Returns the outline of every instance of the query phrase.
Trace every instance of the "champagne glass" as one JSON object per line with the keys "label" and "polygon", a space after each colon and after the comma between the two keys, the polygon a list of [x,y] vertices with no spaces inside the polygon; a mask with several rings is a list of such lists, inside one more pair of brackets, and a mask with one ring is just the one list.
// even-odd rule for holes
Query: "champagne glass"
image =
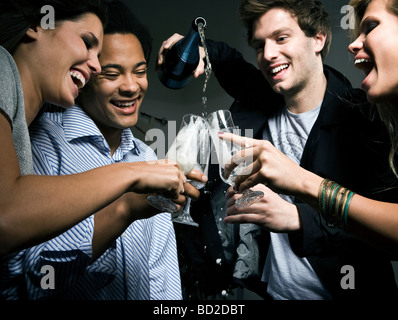
{"label": "champagne glass", "polygon": [[[188,114],[183,117],[182,123],[179,131],[172,145],[166,154],[166,158],[170,160],[174,160],[179,166],[182,172],[186,175],[190,173],[194,169],[195,165],[200,168],[198,161],[198,155],[201,148],[199,143],[203,134],[207,132],[207,129],[205,120],[199,116]],[[170,199],[160,195],[154,196],[152,195],[147,198],[148,203],[159,210],[172,213],[177,213],[177,206]],[[187,204],[179,217],[171,219],[174,221],[195,226],[199,225],[195,222],[194,222],[190,215],[189,210],[191,200],[188,196],[187,200]],[[194,182],[190,183],[194,185]]]}
{"label": "champagne glass", "polygon": [[[196,115],[188,114],[183,117],[182,127],[191,128],[185,131],[184,136],[184,140],[187,141],[188,150],[181,150],[182,152],[189,153],[189,158],[194,157],[187,162],[194,163],[193,168],[207,175],[211,150],[210,145],[210,138],[206,120],[201,117]],[[194,226],[198,226],[197,222],[194,222],[190,214],[190,207],[192,199],[187,196],[187,202],[181,214],[176,217],[172,218],[172,221],[183,224],[186,224]],[[206,183],[190,180],[189,183],[199,190],[203,188]],[[180,162],[180,151],[178,151],[174,160],[178,163]],[[169,158],[173,158],[173,154],[172,156],[169,149]]]}
{"label": "champagne glass", "polygon": [[[222,140],[218,136],[218,132],[227,132],[235,134],[239,134],[239,130],[235,126],[230,111],[226,110],[218,110],[208,115],[206,119],[208,123],[210,135],[214,145],[216,152],[219,165],[219,173],[222,180],[233,187],[235,179],[246,165],[245,162],[240,163],[231,173],[227,179],[224,178],[223,173],[226,164],[230,164],[233,155],[242,149],[241,147],[231,142]],[[260,191],[254,191],[248,188],[235,203],[236,206],[242,208],[246,208],[263,197],[264,193]]]}

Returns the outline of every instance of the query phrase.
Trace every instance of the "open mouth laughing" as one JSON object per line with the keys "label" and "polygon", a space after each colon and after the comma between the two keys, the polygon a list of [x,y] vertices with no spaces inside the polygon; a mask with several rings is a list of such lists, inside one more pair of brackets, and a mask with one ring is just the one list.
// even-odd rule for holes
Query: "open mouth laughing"
{"label": "open mouth laughing", "polygon": [[283,64],[285,65],[281,65],[277,67],[271,69],[271,73],[273,76],[278,75],[284,70],[288,68],[290,66],[287,64]]}
{"label": "open mouth laughing", "polygon": [[289,64],[285,63],[286,64],[281,64],[277,65],[275,64],[269,67],[268,70],[269,73],[271,77],[275,80],[277,80],[279,76],[283,75],[290,66]]}
{"label": "open mouth laughing", "polygon": [[119,112],[123,113],[124,114],[130,114],[135,112],[138,100],[139,100],[137,97],[136,99],[126,100],[111,100],[110,103],[119,110]]}
{"label": "open mouth laughing", "polygon": [[77,89],[81,89],[84,87],[88,80],[82,73],[76,70],[71,70],[70,73],[72,80],[74,83]]}
{"label": "open mouth laughing", "polygon": [[125,102],[121,101],[117,101],[113,100],[110,102],[117,107],[120,108],[127,108],[133,106],[135,104],[136,100],[124,101]]}
{"label": "open mouth laughing", "polygon": [[370,72],[371,72],[374,67],[375,64],[374,63],[371,59],[363,58],[356,58],[354,62],[355,67],[359,69],[364,71],[367,76]]}

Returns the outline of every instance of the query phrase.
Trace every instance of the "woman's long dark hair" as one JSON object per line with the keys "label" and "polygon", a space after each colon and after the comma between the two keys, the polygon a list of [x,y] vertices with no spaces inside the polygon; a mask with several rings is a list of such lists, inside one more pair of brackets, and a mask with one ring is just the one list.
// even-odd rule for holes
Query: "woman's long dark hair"
{"label": "woman's long dark hair", "polygon": [[0,0],[0,45],[2,46],[12,54],[20,43],[24,41],[27,30],[31,27],[39,26],[45,14],[40,12],[44,6],[49,5],[53,7],[55,15],[54,19],[55,23],[67,20],[76,20],[81,16],[88,13],[92,13],[98,16],[102,23],[105,24],[105,16],[101,0],[14,0]]}

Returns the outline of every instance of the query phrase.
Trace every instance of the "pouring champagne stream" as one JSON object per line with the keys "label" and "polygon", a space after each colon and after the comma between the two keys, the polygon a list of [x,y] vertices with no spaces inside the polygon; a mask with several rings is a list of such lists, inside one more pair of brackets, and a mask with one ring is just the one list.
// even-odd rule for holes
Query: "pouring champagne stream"
{"label": "pouring champagne stream", "polygon": [[[184,87],[192,76],[192,72],[199,65],[199,38],[205,55],[205,79],[203,90],[202,104],[204,109],[202,115],[207,119],[191,114],[185,115],[177,136],[167,154],[165,158],[176,161],[185,175],[196,169],[207,175],[211,148],[209,134],[216,149],[221,179],[230,185],[234,185],[234,179],[244,164],[238,165],[228,178],[224,179],[222,172],[225,165],[229,162],[236,151],[240,150],[237,146],[217,138],[219,132],[229,132],[236,133],[230,112],[226,110],[221,110],[214,112],[207,116],[206,108],[207,98],[205,94],[212,70],[206,45],[204,31],[206,27],[206,19],[199,17],[192,22],[192,26],[187,36],[181,39],[170,49],[165,52],[165,62],[158,74],[163,85],[173,89],[179,89]],[[169,199],[160,195],[148,196],[148,202],[157,209],[172,213],[177,213],[177,206]],[[189,214],[191,199],[187,197],[187,203],[179,216],[171,219],[175,222],[195,226],[199,226]],[[248,189],[236,203],[242,207],[248,206],[263,196],[262,192],[256,192]],[[189,182],[198,189],[204,188],[205,184],[201,184],[194,181]]]}

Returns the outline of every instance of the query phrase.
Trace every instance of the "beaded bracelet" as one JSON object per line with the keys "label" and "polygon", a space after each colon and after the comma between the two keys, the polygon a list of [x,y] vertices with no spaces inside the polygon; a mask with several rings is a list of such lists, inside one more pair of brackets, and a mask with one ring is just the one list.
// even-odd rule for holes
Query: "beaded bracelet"
{"label": "beaded bracelet", "polygon": [[347,226],[347,218],[349,205],[351,200],[355,193],[328,179],[324,179],[320,185],[318,195],[319,207],[319,211],[324,219],[328,222],[333,224],[342,229],[345,230]]}

